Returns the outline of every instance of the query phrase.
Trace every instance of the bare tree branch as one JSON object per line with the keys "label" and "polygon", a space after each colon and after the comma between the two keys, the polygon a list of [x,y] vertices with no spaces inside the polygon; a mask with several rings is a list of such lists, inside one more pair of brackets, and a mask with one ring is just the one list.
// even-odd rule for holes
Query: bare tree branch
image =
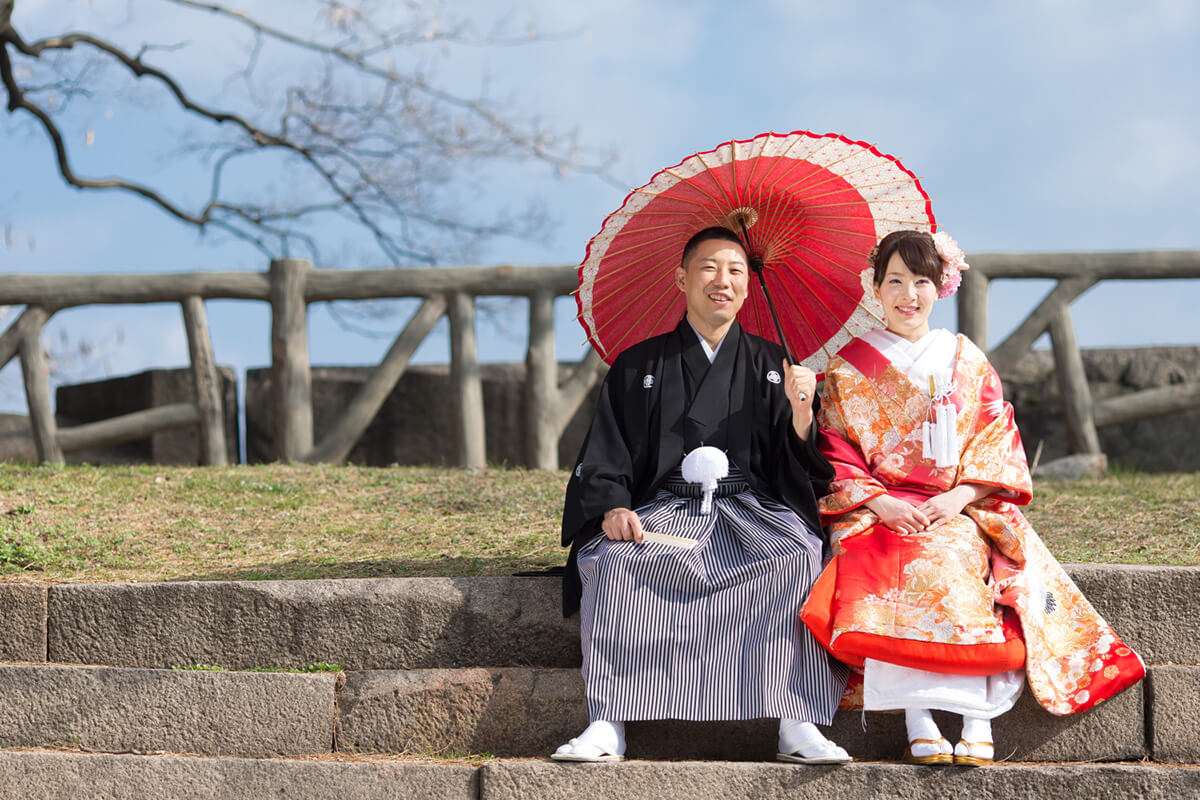
{"label": "bare tree branch", "polygon": [[[475,171],[522,161],[544,164],[558,173],[575,172],[596,175],[612,184],[604,157],[582,158],[574,134],[554,134],[508,107],[482,97],[465,97],[440,85],[426,69],[396,66],[412,62],[410,48],[506,46],[536,42],[542,35],[478,37],[465,21],[441,23],[418,2],[408,3],[409,17],[394,23],[395,8],[385,3],[378,12],[336,0],[318,0],[304,5],[319,12],[325,25],[301,35],[221,3],[196,0],[160,0],[187,12],[202,12],[250,35],[244,67],[227,78],[246,87],[247,97],[231,104],[223,93],[220,107],[204,101],[185,75],[146,60],[179,52],[184,45],[157,43],[128,49],[100,32],[69,31],[27,42],[11,23],[16,0],[0,0],[0,77],[10,113],[28,113],[53,145],[59,174],[70,185],[87,190],[117,190],[141,196],[175,218],[203,230],[214,229],[243,240],[267,255],[286,256],[298,249],[318,261],[329,227],[350,226],[366,233],[391,264],[439,263],[448,254],[465,258],[483,242],[501,235],[537,235],[546,217],[537,206],[480,215]],[[208,165],[203,201],[185,200],[198,192],[128,176],[101,178],[80,175],[72,160],[57,97],[89,102],[103,89],[120,83],[121,79],[162,92],[190,124],[181,152]],[[258,82],[270,59],[300,60],[299,78],[282,89],[263,90]],[[254,190],[245,177],[267,169],[285,189]],[[118,71],[110,81],[91,61],[80,67],[72,58],[78,50]]]}

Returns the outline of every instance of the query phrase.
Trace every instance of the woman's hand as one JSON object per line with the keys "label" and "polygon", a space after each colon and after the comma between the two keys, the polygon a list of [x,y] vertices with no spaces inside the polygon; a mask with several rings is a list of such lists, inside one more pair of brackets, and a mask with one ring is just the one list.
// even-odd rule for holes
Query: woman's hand
{"label": "woman's hand", "polygon": [[865,504],[879,519],[887,528],[902,534],[911,534],[924,530],[929,524],[929,519],[923,511],[906,502],[889,496],[885,494],[874,498]]}
{"label": "woman's hand", "polygon": [[816,374],[810,369],[800,365],[790,365],[786,359],[783,362],[783,384],[786,396],[792,408],[793,427],[798,437],[803,441],[807,440],[813,419],[812,406],[816,390]]}
{"label": "woman's hand", "polygon": [[614,508],[605,513],[602,523],[602,530],[608,539],[616,541],[633,541],[640,544],[643,539],[641,522],[637,514],[628,508]]}
{"label": "woman's hand", "polygon": [[927,529],[931,529],[959,515],[965,506],[992,493],[995,488],[976,484],[961,484],[953,489],[941,494],[929,498],[917,508],[930,520]]}

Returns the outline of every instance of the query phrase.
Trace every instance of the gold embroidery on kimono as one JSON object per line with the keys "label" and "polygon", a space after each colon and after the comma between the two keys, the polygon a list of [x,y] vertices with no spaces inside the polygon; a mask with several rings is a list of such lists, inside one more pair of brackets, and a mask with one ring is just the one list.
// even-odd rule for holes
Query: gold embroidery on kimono
{"label": "gold embroidery on kimono", "polygon": [[[1141,659],[1113,631],[1081,593],[1017,508],[1031,500],[1032,483],[1010,405],[1003,400],[1000,380],[980,350],[960,334],[949,397],[957,410],[958,464],[940,468],[922,453],[922,423],[929,419],[932,392],[914,382],[863,339],[853,341],[828,363],[820,418],[822,449],[837,471],[820,509],[829,528],[835,557],[811,595],[802,617],[834,655],[859,666],[865,657],[943,673],[991,674],[1023,666],[1029,687],[1040,704],[1058,716],[1079,712],[1121,691],[1146,674]],[[903,536],[886,528],[864,503],[885,493],[916,505],[963,483],[984,484],[998,490],[932,530]]]}

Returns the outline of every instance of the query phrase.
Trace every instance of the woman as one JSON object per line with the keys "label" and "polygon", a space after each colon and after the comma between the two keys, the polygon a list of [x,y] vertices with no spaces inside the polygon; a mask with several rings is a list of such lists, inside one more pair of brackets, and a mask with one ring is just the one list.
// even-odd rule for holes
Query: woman
{"label": "woman", "polygon": [[[934,301],[955,291],[966,266],[962,253],[947,235],[899,230],[884,237],[870,257],[875,298],[882,304],[888,329],[872,331],[846,345],[827,366],[821,412],[822,449],[836,468],[835,480],[820,506],[836,555],[815,586],[802,614],[806,623],[835,656],[863,670],[862,703],[865,710],[905,710],[909,744],[904,760],[920,764],[987,765],[994,759],[990,721],[1013,706],[1026,678],[1037,700],[1052,714],[1081,712],[1141,679],[1146,672],[1139,656],[1126,646],[1088,603],[1016,507],[1031,500],[1031,480],[1010,405],[1003,401],[1000,380],[981,351],[963,336],[928,328]],[[931,708],[963,715],[961,739],[952,749],[933,720]]]}

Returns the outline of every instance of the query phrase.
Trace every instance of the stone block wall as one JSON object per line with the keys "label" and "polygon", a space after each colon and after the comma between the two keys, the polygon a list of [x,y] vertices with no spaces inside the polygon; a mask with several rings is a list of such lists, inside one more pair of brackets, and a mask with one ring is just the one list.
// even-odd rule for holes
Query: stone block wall
{"label": "stone block wall", "polygon": [[[349,463],[378,466],[395,465],[450,465],[454,458],[454,433],[451,419],[450,374],[449,365],[410,366],[348,456]],[[484,398],[487,463],[517,466],[525,463],[525,364],[480,364]],[[374,367],[313,367],[312,372],[312,396],[315,443],[329,430],[370,374]],[[272,461],[270,391],[270,368],[248,369],[246,383],[246,415],[247,463]],[[575,413],[559,443],[559,464],[565,467],[574,462],[595,409],[595,390]],[[562,364],[559,368],[559,381],[565,380],[575,364]]]}
{"label": "stone block wall", "polygon": [[[120,377],[58,387],[56,394],[56,420],[59,428],[100,421],[124,414],[169,404],[195,401],[190,368],[155,369]],[[194,426],[156,434],[149,438],[115,446],[66,454],[67,461],[74,463],[128,463],[195,464],[199,462],[199,435]],[[230,367],[218,367],[223,399],[226,441],[229,463],[239,463],[238,397],[235,373]]]}
{"label": "stone block wall", "polygon": [[[1152,472],[1175,471],[1194,471],[1200,469],[1200,408],[1190,411],[1098,429],[1101,447],[1108,458],[1109,465]],[[1091,392],[1094,401],[1147,389],[1200,380],[1200,346],[1111,349],[1084,349],[1082,355]],[[1006,398],[1013,403],[1017,422],[1028,457],[1032,460],[1039,443],[1043,442],[1041,463],[1070,454],[1061,405],[1061,398],[1051,351],[1033,351],[1012,369],[1001,374]]]}

